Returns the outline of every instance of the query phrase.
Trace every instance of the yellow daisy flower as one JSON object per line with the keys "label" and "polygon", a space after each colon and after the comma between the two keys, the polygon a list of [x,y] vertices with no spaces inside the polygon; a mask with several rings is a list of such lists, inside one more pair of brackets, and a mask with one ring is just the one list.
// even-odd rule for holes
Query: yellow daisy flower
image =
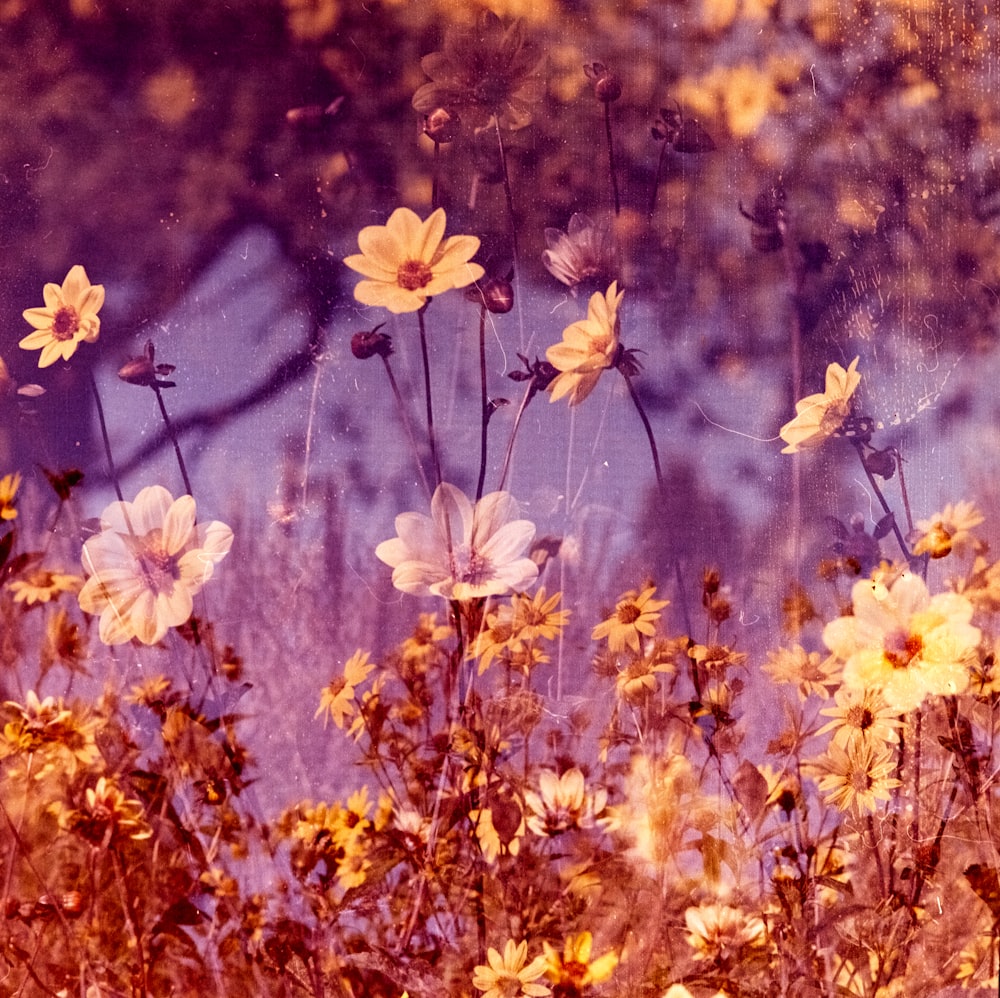
{"label": "yellow daisy flower", "polygon": [[888,705],[876,689],[859,689],[844,687],[835,693],[835,706],[822,709],[820,714],[834,718],[817,730],[817,735],[833,730],[833,741],[843,746],[854,738],[873,739],[892,744],[896,738],[896,730],[903,725],[896,712]]}
{"label": "yellow daisy flower", "polygon": [[570,995],[581,994],[585,988],[605,982],[610,978],[618,964],[618,954],[611,950],[595,960],[591,960],[593,938],[589,930],[567,936],[562,954],[546,942],[542,942],[547,963],[546,974],[557,988],[557,993]]}
{"label": "yellow daisy flower", "polygon": [[314,717],[324,716],[324,727],[328,716],[332,719],[337,727],[343,729],[347,719],[353,716],[356,710],[354,702],[355,688],[361,684],[375,668],[375,664],[370,662],[368,653],[358,649],[345,664],[343,675],[335,678],[322,692],[320,704]]}
{"label": "yellow daisy flower", "polygon": [[782,427],[779,434],[787,446],[783,448],[782,453],[793,453],[818,446],[838,431],[849,414],[851,397],[860,383],[861,377],[856,371],[859,360],[856,356],[846,370],[838,363],[831,363],[826,370],[825,391],[805,397],[796,403],[796,416]]}
{"label": "yellow daisy flower", "polygon": [[551,403],[568,395],[571,407],[579,404],[593,391],[603,371],[613,367],[618,350],[620,326],[618,311],[624,292],[618,292],[617,282],[612,282],[606,293],[595,292],[590,298],[587,318],[572,324],[563,331],[563,341],[548,348],[545,355],[548,362],[560,372],[549,385]]}
{"label": "yellow daisy flower", "polygon": [[0,478],[0,521],[14,520],[17,516],[17,510],[15,504],[16,495],[21,483],[22,477],[20,473],[14,472]]}
{"label": "yellow daisy flower", "polygon": [[54,283],[47,283],[43,289],[44,307],[24,310],[23,317],[35,329],[18,343],[25,350],[41,349],[38,368],[48,367],[60,359],[70,360],[80,342],[94,343],[98,339],[100,327],[99,312],[104,302],[105,292],[103,285],[91,285],[84,268],[76,264],[68,273],[61,287]]}
{"label": "yellow daisy flower", "polygon": [[827,801],[842,811],[851,811],[857,814],[874,813],[879,801],[889,801],[892,790],[901,785],[901,781],[891,775],[896,769],[896,761],[893,752],[880,742],[868,739],[853,739],[844,747],[834,742],[830,744],[827,756],[819,765],[823,773],[817,785]]}
{"label": "yellow daisy flower", "polygon": [[84,583],[80,576],[51,570],[40,567],[26,573],[22,578],[11,581],[8,585],[15,602],[22,602],[29,606],[38,603],[47,603],[64,592],[78,592]]}
{"label": "yellow daisy flower", "polygon": [[480,239],[469,235],[444,238],[446,219],[444,209],[438,208],[424,222],[410,209],[401,206],[393,212],[384,226],[366,226],[359,233],[358,242],[362,253],[346,257],[343,263],[365,277],[355,287],[355,298],[363,304],[384,307],[396,314],[416,311],[423,307],[428,299],[449,289],[466,287],[484,276],[482,266],[469,262],[479,249]]}
{"label": "yellow daisy flower", "polygon": [[592,634],[592,640],[608,639],[609,649],[613,652],[622,652],[627,647],[639,653],[641,636],[652,637],[655,633],[655,624],[661,616],[659,612],[669,601],[651,599],[656,590],[656,586],[649,586],[640,593],[633,591],[626,592],[620,599],[613,614],[594,628]]}
{"label": "yellow daisy flower", "polygon": [[974,550],[983,545],[971,534],[971,529],[983,523],[985,518],[974,502],[961,501],[955,504],[948,503],[941,512],[935,514],[927,520],[918,520],[916,524],[917,537],[912,550],[915,555],[927,554],[933,559],[943,558],[953,551],[960,556],[969,550]]}
{"label": "yellow daisy flower", "polygon": [[473,986],[484,993],[483,998],[518,998],[523,995],[529,998],[540,998],[551,993],[549,988],[534,982],[546,972],[547,962],[544,956],[537,957],[530,963],[525,965],[527,954],[527,941],[522,941],[518,944],[508,939],[502,956],[496,949],[490,947],[487,952],[488,966],[480,965],[474,967]]}

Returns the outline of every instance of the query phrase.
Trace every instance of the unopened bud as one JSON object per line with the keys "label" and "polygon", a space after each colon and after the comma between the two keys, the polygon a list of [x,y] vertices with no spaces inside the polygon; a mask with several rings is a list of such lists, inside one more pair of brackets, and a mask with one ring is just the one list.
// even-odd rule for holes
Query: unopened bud
{"label": "unopened bud", "polygon": [[458,114],[443,108],[437,108],[424,118],[423,131],[435,144],[443,144],[453,142],[461,130],[461,120]]}
{"label": "unopened bud", "polygon": [[466,298],[482,305],[490,312],[496,314],[506,314],[513,308],[514,300],[512,284],[504,278],[487,277],[473,285],[466,292]]}
{"label": "unopened bud", "polygon": [[619,99],[622,94],[622,86],[620,78],[601,62],[595,62],[584,65],[584,71],[587,77],[594,81],[594,93],[598,100],[604,103],[611,103]]}
{"label": "unopened bud", "polygon": [[351,349],[354,356],[361,361],[377,355],[387,359],[393,352],[391,337],[378,331],[381,325],[372,330],[360,332],[354,334],[351,341]]}
{"label": "unopened bud", "polygon": [[158,380],[159,376],[170,375],[175,369],[174,365],[155,363],[155,348],[151,340],[146,343],[144,352],[141,356],[130,358],[119,370],[118,374],[121,379],[129,383],[141,386],[161,388],[174,387],[176,383]]}

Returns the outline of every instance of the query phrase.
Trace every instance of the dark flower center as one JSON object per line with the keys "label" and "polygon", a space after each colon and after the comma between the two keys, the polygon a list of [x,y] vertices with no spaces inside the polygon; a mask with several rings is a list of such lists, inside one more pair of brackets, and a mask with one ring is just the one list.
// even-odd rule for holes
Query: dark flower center
{"label": "dark flower center", "polygon": [[407,290],[414,291],[424,287],[433,279],[433,273],[431,269],[426,263],[416,260],[407,260],[399,267],[397,273],[397,282],[399,286]]}
{"label": "dark flower center", "polygon": [[894,668],[901,669],[908,667],[914,658],[919,656],[923,647],[923,642],[920,635],[899,633],[888,636],[885,642],[884,653],[885,660]]}
{"label": "dark flower center", "polygon": [[631,624],[640,618],[642,611],[635,603],[628,603],[618,608],[617,615],[619,623],[624,624]]}
{"label": "dark flower center", "polygon": [[163,546],[160,530],[155,530],[143,538],[133,538],[133,544],[135,552],[137,573],[147,588],[156,595],[173,592],[174,584],[180,577],[177,557],[168,553]]}
{"label": "dark flower center", "polygon": [[52,326],[52,332],[55,339],[61,341],[70,340],[79,329],[79,317],[75,309],[67,306],[63,306],[57,310],[54,316]]}

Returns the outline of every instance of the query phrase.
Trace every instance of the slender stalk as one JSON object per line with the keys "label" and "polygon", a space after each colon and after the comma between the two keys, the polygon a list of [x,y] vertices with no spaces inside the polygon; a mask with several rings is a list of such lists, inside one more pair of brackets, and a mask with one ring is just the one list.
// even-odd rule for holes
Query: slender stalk
{"label": "slender stalk", "polygon": [[420,480],[429,498],[432,493],[421,459],[412,424],[410,420],[407,408],[387,357],[382,357],[384,366],[400,415],[407,436],[417,469]]}
{"label": "slender stalk", "polygon": [[443,480],[436,442],[434,427],[432,395],[429,358],[424,316],[426,304],[417,311],[422,355],[425,392],[428,437],[435,477],[435,484],[440,485]]}
{"label": "slender stalk", "polygon": [[655,211],[661,174],[667,146],[667,142],[664,141],[661,146],[654,178],[648,213],[648,218],[650,222],[652,221]]}
{"label": "slender stalk", "polygon": [[642,422],[646,433],[650,448],[657,482],[662,495],[665,486],[657,446],[651,425],[632,383],[630,376],[622,372],[623,377],[628,388],[630,395]]}
{"label": "slender stalk", "polygon": [[611,122],[610,102],[604,102],[604,113],[605,127],[608,145],[609,167],[613,196],[614,208],[616,216],[620,214],[620,200],[616,174],[616,170]]}
{"label": "slender stalk", "polygon": [[499,120],[495,117],[494,119],[500,157],[503,183],[510,225],[515,269],[518,265],[519,257],[517,231],[514,206],[505,150]]}
{"label": "slender stalk", "polygon": [[439,193],[440,155],[440,143],[434,141],[432,177],[432,210],[436,210],[439,205]]}
{"label": "slender stalk", "polygon": [[484,303],[480,308],[479,333],[479,348],[481,391],[481,423],[480,446],[480,464],[475,501],[481,500],[484,488],[487,460],[487,446],[489,411],[489,402],[487,394],[487,380],[485,338],[485,323],[487,310]]}
{"label": "slender stalk", "polygon": [[516,438],[525,410],[537,391],[533,383],[529,382],[528,387],[517,410],[505,454],[498,489],[503,490],[509,473],[513,450]]}
{"label": "slender stalk", "polygon": [[114,461],[104,412],[97,384],[92,369],[89,372],[91,385],[96,405],[108,466],[109,475],[113,482],[118,500],[124,503],[124,498],[121,488],[119,478]]}
{"label": "slender stalk", "polygon": [[[866,462],[864,458],[864,446],[860,440],[853,440],[854,444],[870,485],[878,498],[884,512],[888,515],[892,515],[892,511]],[[892,524],[892,529],[903,554],[908,563],[912,560],[912,555],[907,546],[904,538],[893,515]]]}
{"label": "slender stalk", "polygon": [[193,496],[193,491],[176,434],[167,412],[160,387],[153,381],[153,388],[166,429],[172,442],[187,495]]}

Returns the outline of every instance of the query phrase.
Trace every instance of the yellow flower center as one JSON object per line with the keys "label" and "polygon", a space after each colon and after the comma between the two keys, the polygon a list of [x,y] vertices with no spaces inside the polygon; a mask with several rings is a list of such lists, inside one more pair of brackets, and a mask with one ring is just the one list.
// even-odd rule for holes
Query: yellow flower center
{"label": "yellow flower center", "polygon": [[899,632],[886,637],[884,652],[885,660],[895,669],[907,668],[913,660],[921,654],[923,643],[921,636],[917,634],[906,634]]}
{"label": "yellow flower center", "polygon": [[52,325],[52,334],[55,339],[61,341],[72,339],[79,329],[79,316],[75,309],[68,306],[63,306],[55,312]]}
{"label": "yellow flower center", "polygon": [[406,260],[397,270],[397,284],[407,290],[414,291],[424,287],[432,280],[433,274],[432,269],[424,262],[417,260]]}

